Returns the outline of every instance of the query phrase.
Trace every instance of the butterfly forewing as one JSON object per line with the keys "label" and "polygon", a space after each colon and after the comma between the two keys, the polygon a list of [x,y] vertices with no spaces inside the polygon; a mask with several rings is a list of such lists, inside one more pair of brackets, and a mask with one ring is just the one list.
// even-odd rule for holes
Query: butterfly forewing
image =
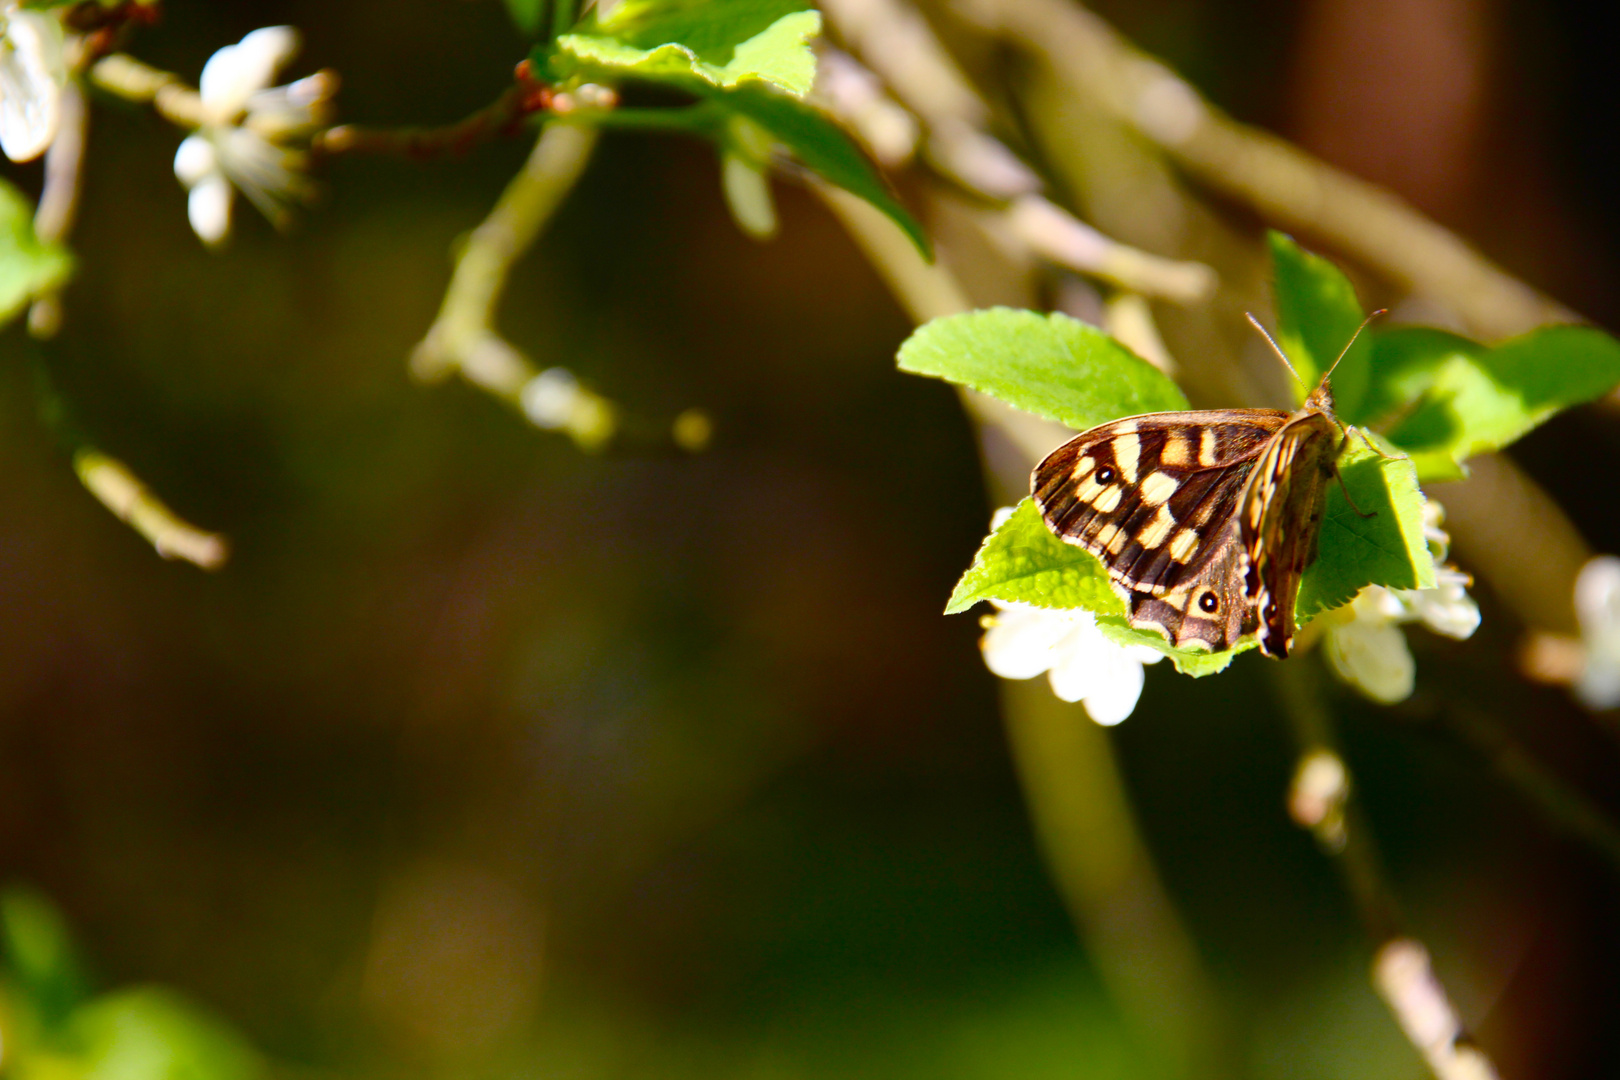
{"label": "butterfly forewing", "polygon": [[1212,556],[1214,539],[1226,529],[1249,471],[1273,434],[1287,421],[1288,414],[1266,410],[1150,413],[1109,423],[1083,433],[1050,454],[1034,471],[1031,489],[1044,520],[1057,536],[1097,554],[1125,599],[1132,590],[1162,596],[1181,590]]}

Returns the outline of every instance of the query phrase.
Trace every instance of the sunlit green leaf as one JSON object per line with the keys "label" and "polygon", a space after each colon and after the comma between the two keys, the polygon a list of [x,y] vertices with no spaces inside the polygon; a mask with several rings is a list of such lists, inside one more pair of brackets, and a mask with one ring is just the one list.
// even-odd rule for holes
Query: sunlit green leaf
{"label": "sunlit green leaf", "polygon": [[1253,638],[1244,640],[1232,649],[1214,653],[1190,649],[1178,649],[1157,633],[1131,627],[1122,616],[1098,616],[1098,626],[1110,639],[1121,645],[1138,645],[1153,649],[1169,658],[1178,672],[1197,678],[1220,673],[1226,669],[1237,655],[1256,647],[1257,643]]}
{"label": "sunlit green leaf", "polygon": [[575,75],[612,81],[623,78],[650,80],[693,92],[736,89],[748,82],[765,83],[798,97],[808,93],[815,76],[815,55],[808,42],[820,32],[820,14],[813,11],[796,11],[783,15],[754,36],[736,43],[724,65],[705,60],[694,48],[681,41],[668,41],[648,47],[637,46],[615,37],[599,34],[567,34],[557,38],[551,66],[554,73],[564,77]]}
{"label": "sunlit green leaf", "polygon": [[1547,326],[1489,349],[1476,346],[1439,351],[1426,358],[1425,386],[1405,415],[1388,434],[1424,466],[1424,476],[1443,476],[1449,466],[1455,473],[1470,456],[1507,446],[1561,410],[1599,397],[1620,384],[1620,343],[1597,329],[1575,326]]}
{"label": "sunlit green leaf", "polygon": [[65,282],[71,270],[71,259],[65,249],[57,245],[42,243],[35,234],[33,226],[33,208],[25,197],[4,179],[0,179],[0,326],[9,321],[36,296],[59,286]]}
{"label": "sunlit green leaf", "polygon": [[1302,385],[1297,389],[1301,401],[1343,352],[1343,359],[1333,371],[1333,388],[1338,413],[1348,422],[1358,422],[1368,389],[1371,342],[1365,333],[1345,352],[1365,316],[1350,280],[1331,262],[1301,248],[1287,235],[1273,231],[1267,234],[1273,262],[1279,324],[1277,328],[1278,341],[1298,371]]}
{"label": "sunlit green leaf", "polygon": [[1373,584],[1409,589],[1434,586],[1434,565],[1423,536],[1422,498],[1413,462],[1403,457],[1387,457],[1366,444],[1359,429],[1355,429],[1337,465],[1343,490],[1328,489],[1317,560],[1304,573],[1295,612],[1302,623],[1318,613],[1348,602],[1361,588]]}
{"label": "sunlit green leaf", "polygon": [[901,370],[942,378],[981,391],[1020,409],[1082,430],[1126,415],[1188,408],[1186,399],[1172,381],[1101,330],[1057,312],[1048,315],[1022,310],[994,308],[936,319],[915,331],[900,348],[898,360]]}
{"label": "sunlit green leaf", "polygon": [[785,16],[810,9],[807,0],[621,0],[603,16],[592,19],[585,32],[610,37],[637,48],[650,49],[669,43],[678,43],[690,49],[701,61],[722,67],[732,62],[735,50],[743,43],[757,38]]}
{"label": "sunlit green leaf", "polygon": [[965,611],[979,601],[993,598],[1051,608],[1082,608],[1101,613],[1124,614],[1123,604],[1113,592],[1100,562],[1086,550],[1063,542],[1047,528],[1032,498],[1025,498],[1006,521],[986,538],[971,566],[958,583],[946,608],[947,615]]}

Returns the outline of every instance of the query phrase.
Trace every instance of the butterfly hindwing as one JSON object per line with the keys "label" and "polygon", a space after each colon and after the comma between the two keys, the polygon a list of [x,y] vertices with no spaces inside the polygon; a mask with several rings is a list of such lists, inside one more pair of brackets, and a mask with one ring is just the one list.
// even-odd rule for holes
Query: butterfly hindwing
{"label": "butterfly hindwing", "polygon": [[1257,634],[1263,654],[1286,658],[1295,628],[1295,603],[1302,574],[1316,556],[1327,483],[1335,474],[1335,464],[1341,447],[1339,430],[1324,383],[1299,412],[1293,415],[1263,451],[1244,490],[1240,515],[1242,544],[1248,558],[1243,570],[1245,596],[1249,605],[1259,614]]}

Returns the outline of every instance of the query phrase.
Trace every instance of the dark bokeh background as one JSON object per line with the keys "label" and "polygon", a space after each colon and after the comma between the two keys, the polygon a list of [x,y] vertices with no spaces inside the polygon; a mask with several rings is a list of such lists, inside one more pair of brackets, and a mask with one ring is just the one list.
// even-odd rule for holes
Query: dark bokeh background
{"label": "dark bokeh background", "polygon": [[[516,142],[433,163],[343,160],[329,171],[327,202],[284,238],[242,206],[233,247],[209,256],[190,234],[171,165],[176,133],[145,111],[108,104],[96,111],[68,328],[41,359],[82,426],[195,521],[231,535],[233,560],[218,576],[163,562],[84,494],[38,415],[30,346],[13,328],[0,350],[0,879],[37,883],[66,910],[103,985],[166,981],[226,1015],[277,1061],[362,1075],[1048,1077],[1132,1075],[1134,1058],[1038,860],[969,618],[938,615],[988,518],[970,432],[948,390],[893,371],[906,320],[833,222],[799,191],[782,187],[783,235],[764,247],[742,238],[723,211],[712,154],[683,142],[610,137],[554,228],[512,281],[503,327],[543,364],[563,363],[649,423],[701,405],[718,425],[708,454],[586,457],[465,386],[413,386],[403,361],[437,309],[455,237],[478,221],[527,150]],[[1613,25],[1572,4],[1163,2],[1099,7],[1229,107],[1405,194],[1515,270],[1611,327],[1617,323]],[[1116,744],[1160,866],[1230,1004],[1253,1076],[1419,1076],[1422,1069],[1366,986],[1364,943],[1332,869],[1281,811],[1292,752],[1252,656],[1226,676],[1193,684],[1158,669]],[[1604,1029],[1617,987],[1614,868],[1545,828],[1464,750],[1419,723],[1342,699],[1348,751],[1402,900],[1481,1037],[1511,1077],[1588,1077],[1620,1065]],[[263,24],[293,22],[308,35],[298,70],[338,68],[344,118],[379,124],[450,122],[499,94],[524,47],[497,3],[373,3],[172,3],[136,53],[193,79],[212,50]],[[1615,807],[1613,728],[1502,674],[1516,632],[1485,592],[1486,629],[1467,647],[1414,638],[1427,694],[1480,693],[1566,775]],[[1592,411],[1554,423],[1519,453],[1602,550],[1616,550],[1613,418]],[[1424,111],[1434,97],[1454,102],[1445,124]]]}

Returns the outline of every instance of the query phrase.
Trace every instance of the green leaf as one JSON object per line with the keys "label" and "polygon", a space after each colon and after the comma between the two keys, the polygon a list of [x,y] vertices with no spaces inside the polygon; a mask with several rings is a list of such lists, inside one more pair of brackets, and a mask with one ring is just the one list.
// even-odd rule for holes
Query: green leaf
{"label": "green leaf", "polygon": [[586,32],[612,37],[637,48],[650,49],[672,42],[682,44],[704,62],[722,67],[730,63],[738,46],[761,35],[787,15],[805,11],[812,5],[802,0],[622,0],[605,16],[593,19]]}
{"label": "green leaf", "polygon": [[1057,312],[1049,315],[1007,308],[994,308],[936,319],[917,329],[899,349],[898,364],[903,371],[943,378],[990,395],[1020,409],[1082,430],[1113,419],[1138,413],[1187,409],[1186,399],[1171,380],[1101,330]]}
{"label": "green leaf", "polygon": [[799,98],[808,92],[815,78],[815,55],[808,42],[820,32],[820,13],[813,11],[797,11],[783,15],[751,38],[736,43],[724,65],[704,60],[697,50],[680,41],[667,41],[649,48],[632,45],[615,37],[596,34],[566,34],[557,38],[550,68],[561,77],[580,76],[609,80],[632,78],[657,82],[694,92],[735,89],[749,82],[769,84]]}
{"label": "green leaf", "polygon": [[533,35],[539,31],[542,17],[546,7],[546,0],[505,0],[505,5],[512,20],[525,35]]}
{"label": "green leaf", "polygon": [[1389,436],[1419,462],[1425,476],[1439,477],[1450,470],[1457,475],[1468,457],[1507,446],[1561,410],[1602,396],[1620,383],[1620,343],[1594,328],[1575,326],[1546,326],[1492,348],[1456,349],[1427,357],[1427,379],[1420,398]]}
{"label": "green leaf", "polygon": [[920,224],[905,210],[861,150],[832,118],[813,106],[755,83],[743,86],[718,98],[721,104],[760,125],[822,179],[866,201],[886,215],[904,231],[925,258],[932,258],[930,243]]}
{"label": "green leaf", "polygon": [[1434,587],[1434,564],[1423,534],[1423,497],[1413,463],[1405,457],[1387,457],[1366,444],[1363,429],[1355,429],[1337,465],[1343,491],[1328,490],[1317,560],[1304,572],[1295,613],[1301,626],[1319,612],[1347,603],[1363,587],[1373,584],[1405,589]]}
{"label": "green leaf", "polygon": [[955,588],[944,613],[953,614],[965,611],[980,600],[997,599],[1060,609],[1082,608],[1096,612],[1123,616],[1125,608],[1110,586],[1105,572],[1097,558],[1082,548],[1063,542],[1046,526],[1032,498],[1025,498],[1015,509],[1012,515],[987,537],[970,567]]}
{"label": "green leaf", "polygon": [[1430,390],[1440,369],[1454,358],[1475,359],[1486,351],[1486,347],[1461,336],[1430,327],[1393,327],[1373,333],[1370,363],[1371,385],[1357,417],[1346,416],[1340,409],[1341,419],[1382,430],[1404,418]]}
{"label": "green leaf", "polygon": [[1225,670],[1236,656],[1257,646],[1258,642],[1252,638],[1242,641],[1232,649],[1214,653],[1185,649],[1178,649],[1157,633],[1132,627],[1121,616],[1098,616],[1098,625],[1105,635],[1118,644],[1146,646],[1169,658],[1178,672],[1196,678],[1217,674]]}
{"label": "green leaf", "polygon": [[13,886],[0,893],[0,937],[3,941],[5,965],[45,1024],[52,1025],[64,1019],[84,995],[84,980],[68,927],[60,912],[47,897],[33,889]]}
{"label": "green leaf", "polygon": [[[1347,348],[1365,316],[1350,281],[1332,262],[1304,250],[1285,234],[1274,231],[1267,234],[1274,267],[1279,324],[1277,334],[1280,345],[1293,363],[1303,383],[1298,392],[1301,401]],[[1336,411],[1348,422],[1358,422],[1370,382],[1371,340],[1363,333],[1332,372]]]}
{"label": "green leaf", "polygon": [[60,245],[43,243],[35,235],[33,227],[33,208],[25,197],[7,181],[0,179],[0,325],[4,325],[37,296],[62,286],[71,272],[71,257]]}
{"label": "green leaf", "polygon": [[1047,528],[1032,498],[1025,498],[982,545],[971,566],[958,583],[946,608],[946,614],[961,613],[980,601],[994,599],[1056,609],[1084,609],[1098,614],[1098,625],[1109,638],[1123,645],[1143,645],[1171,658],[1177,670],[1196,677],[1224,670],[1235,654],[1253,646],[1252,641],[1220,654],[1175,649],[1160,635],[1128,626],[1123,603],[1110,585],[1101,563],[1085,549],[1063,542]]}
{"label": "green leaf", "polygon": [[265,1074],[265,1063],[257,1051],[231,1027],[179,995],[155,986],[118,992],[97,999],[75,1012],[71,1026],[86,1080],[252,1080]]}

